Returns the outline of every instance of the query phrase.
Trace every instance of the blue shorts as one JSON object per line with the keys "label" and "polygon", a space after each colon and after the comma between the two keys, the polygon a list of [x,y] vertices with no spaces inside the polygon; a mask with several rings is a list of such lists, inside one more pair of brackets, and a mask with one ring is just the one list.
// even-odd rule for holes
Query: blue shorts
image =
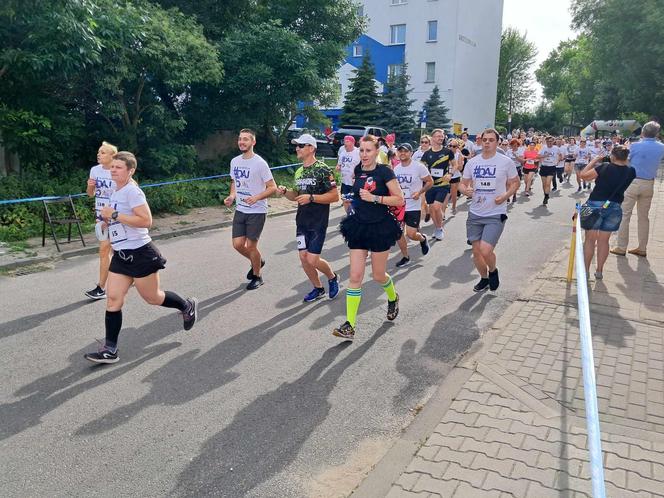
{"label": "blue shorts", "polygon": [[608,208],[602,208],[604,201],[594,201],[588,200],[587,205],[592,208],[599,209],[600,216],[591,229],[594,230],[598,230],[608,232],[614,232],[618,230],[620,226],[623,212],[622,211],[621,204],[614,202],[610,202]]}
{"label": "blue shorts", "polygon": [[443,186],[434,187],[425,192],[425,197],[427,205],[431,205],[435,202],[439,202],[444,204],[446,198],[450,193],[450,186],[449,185]]}
{"label": "blue shorts", "polygon": [[353,192],[353,185],[347,185],[342,183],[341,186],[341,196],[349,194]]}
{"label": "blue shorts", "polygon": [[299,251],[305,250],[312,254],[316,254],[321,255],[326,236],[327,226],[318,228],[313,228],[297,227],[296,232],[297,247]]}

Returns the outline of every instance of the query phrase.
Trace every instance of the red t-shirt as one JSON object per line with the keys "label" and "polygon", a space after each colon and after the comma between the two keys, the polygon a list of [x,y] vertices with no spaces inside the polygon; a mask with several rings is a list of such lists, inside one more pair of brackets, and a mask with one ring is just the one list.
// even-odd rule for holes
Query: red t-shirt
{"label": "red t-shirt", "polygon": [[524,158],[526,161],[524,164],[524,169],[536,169],[536,161],[539,154],[538,150],[531,150],[527,149],[524,153]]}

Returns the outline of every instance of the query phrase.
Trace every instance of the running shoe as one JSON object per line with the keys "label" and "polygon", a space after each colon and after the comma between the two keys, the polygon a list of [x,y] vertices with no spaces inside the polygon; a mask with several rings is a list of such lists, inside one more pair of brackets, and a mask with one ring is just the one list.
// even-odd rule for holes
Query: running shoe
{"label": "running shoe", "polygon": [[427,223],[429,222],[431,218],[429,213],[428,212],[425,216],[424,222]]}
{"label": "running shoe", "polygon": [[592,185],[592,184],[593,183],[589,182],[586,187],[587,190],[590,190]]}
{"label": "running shoe", "polygon": [[516,194],[514,194],[512,198],[512,203],[516,203],[517,199]]}
{"label": "running shoe", "polygon": [[582,188],[580,185],[577,190],[577,193],[581,192]]}
{"label": "running shoe", "polygon": [[314,288],[308,293],[307,293],[303,299],[303,302],[313,302],[322,298],[325,297],[325,292],[324,288],[320,287],[322,288]]}
{"label": "running shoe", "polygon": [[396,267],[399,268],[407,266],[410,262],[410,258],[408,257],[403,257],[396,263]]}
{"label": "running shoe", "polygon": [[526,197],[530,197],[530,195],[531,195],[529,191],[525,191],[524,194]]}
{"label": "running shoe", "polygon": [[262,277],[258,276],[259,277],[253,276],[250,282],[246,287],[247,290],[254,290],[263,285],[263,281]]}
{"label": "running shoe", "polygon": [[422,253],[424,255],[428,254],[430,247],[428,240],[428,238],[423,233],[424,240],[420,242]]}
{"label": "running shoe", "polygon": [[555,187],[552,187],[551,191],[554,192],[558,190],[557,187],[553,186]]}
{"label": "running shoe", "polygon": [[187,299],[189,306],[187,310],[182,313],[183,317],[184,326],[184,330],[188,331],[192,328],[195,323],[197,319],[198,311],[198,299],[193,297]]}
{"label": "running shoe", "polygon": [[452,208],[452,214],[455,215],[457,214],[457,210],[456,208]]}
{"label": "running shoe", "polygon": [[594,275],[596,280],[602,280],[603,278],[603,274],[602,272],[596,271]]}
{"label": "running shoe", "polygon": [[441,229],[436,229],[434,233],[433,238],[439,241],[442,241],[444,237],[445,233],[443,228],[439,228]]}
{"label": "running shoe", "polygon": [[399,296],[397,293],[395,301],[388,301],[387,319],[391,321],[393,320],[398,316],[399,312]]}
{"label": "running shoe", "polygon": [[114,352],[104,346],[103,348],[96,352],[92,353],[88,353],[84,355],[84,358],[94,363],[101,364],[110,364],[115,363],[119,361],[118,351]]}
{"label": "running shoe", "polygon": [[549,196],[550,195],[546,194],[544,196],[543,205],[547,205],[548,204]]}
{"label": "running shoe", "polygon": [[499,278],[498,271],[496,268],[493,272],[489,272],[488,275],[489,288],[492,292],[493,291],[497,290],[499,286]]}
{"label": "running shoe", "polygon": [[341,325],[333,330],[333,335],[344,339],[352,341],[354,339],[355,331],[353,327],[348,320]]}
{"label": "running shoe", "polygon": [[333,299],[338,295],[339,291],[339,281],[338,276],[339,275],[335,274],[334,278],[328,280],[328,285],[329,289],[328,294],[329,299]]}
{"label": "running shoe", "polygon": [[[247,274],[246,273],[246,278],[247,280],[251,280],[254,278],[253,269],[251,266],[250,268]],[[261,259],[261,267],[262,269],[265,265],[265,260]]]}
{"label": "running shoe", "polygon": [[107,298],[105,290],[103,289],[98,285],[93,289],[85,292],[85,295],[89,298],[93,300],[98,300]]}
{"label": "running shoe", "polygon": [[486,290],[489,286],[489,279],[487,278],[481,278],[479,282],[473,287],[473,291],[476,292],[480,292]]}

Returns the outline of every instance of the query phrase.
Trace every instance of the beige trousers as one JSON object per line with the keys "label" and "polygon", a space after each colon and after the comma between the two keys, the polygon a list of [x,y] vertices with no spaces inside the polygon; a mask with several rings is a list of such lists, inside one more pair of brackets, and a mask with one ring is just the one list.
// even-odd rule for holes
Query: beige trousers
{"label": "beige trousers", "polygon": [[638,249],[645,252],[649,235],[649,213],[654,191],[654,180],[634,179],[624,194],[624,200],[622,204],[623,215],[617,236],[617,248],[626,250],[629,242],[629,228],[630,220],[635,204],[637,209],[638,237]]}

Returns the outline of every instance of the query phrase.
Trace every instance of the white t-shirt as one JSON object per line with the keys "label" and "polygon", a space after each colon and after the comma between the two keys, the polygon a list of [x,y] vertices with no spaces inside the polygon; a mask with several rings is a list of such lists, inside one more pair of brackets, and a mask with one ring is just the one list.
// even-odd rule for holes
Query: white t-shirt
{"label": "white t-shirt", "polygon": [[495,198],[507,191],[507,181],[518,175],[514,161],[505,155],[496,153],[492,158],[484,159],[481,154],[470,159],[467,163],[463,173],[463,179],[472,179],[474,191],[469,211],[476,215],[484,217],[506,214],[507,210],[506,201],[499,205],[495,204]]}
{"label": "white t-shirt", "polygon": [[431,175],[428,169],[422,162],[412,161],[408,166],[404,166],[400,162],[394,169],[394,173],[402,189],[406,201],[405,208],[406,211],[419,211],[421,208],[421,201],[412,199],[412,194],[422,189],[423,183],[423,179]]}
{"label": "white t-shirt", "polygon": [[105,206],[109,205],[110,199],[116,187],[115,183],[112,179],[110,169],[105,169],[99,164],[91,168],[89,178],[95,180],[95,212],[97,220],[101,220],[101,211]]}
{"label": "white t-shirt", "polygon": [[353,175],[355,167],[361,162],[360,160],[359,149],[355,147],[350,153],[344,147],[340,147],[338,154],[338,163],[340,167],[341,178],[344,185],[353,185]]}
{"label": "white t-shirt", "polygon": [[[122,224],[118,221],[111,221],[108,228],[110,241],[114,250],[131,249],[136,249],[150,242],[151,240],[147,228],[137,228]],[[131,182],[120,189],[113,192],[110,199],[110,206],[121,214],[128,215],[133,215],[133,208],[147,204],[146,198],[142,190],[137,186]]]}
{"label": "white t-shirt", "polygon": [[[455,154],[455,159],[457,166],[458,167],[463,165],[463,157],[460,151],[457,148],[457,152]],[[461,172],[457,170],[453,170],[455,171],[452,171],[452,179],[459,178],[461,177]]]}
{"label": "white t-shirt", "polygon": [[421,162],[421,160],[425,152],[420,148],[419,148],[413,153],[412,157],[412,161],[419,162]]}
{"label": "white t-shirt", "polygon": [[236,202],[236,209],[241,212],[247,214],[266,214],[268,210],[268,206],[267,199],[263,199],[250,206],[244,201],[248,197],[258,195],[266,190],[265,184],[269,181],[273,180],[273,176],[266,161],[255,153],[250,159],[244,159],[241,154],[232,159],[230,165],[230,172],[232,180],[235,182]]}
{"label": "white t-shirt", "polygon": [[568,144],[566,147],[566,156],[569,157],[573,157],[576,153],[579,147],[577,145],[573,144]]}
{"label": "white t-shirt", "polygon": [[512,160],[516,168],[521,168],[522,164],[517,160],[517,157],[523,157],[523,150],[520,149],[522,148],[518,148],[516,152],[512,150],[512,148],[511,147],[506,150],[505,155]]}
{"label": "white t-shirt", "polygon": [[587,146],[585,147],[579,147],[576,151],[576,158],[575,162],[579,164],[588,164],[592,156],[592,150]]}
{"label": "white t-shirt", "polygon": [[558,158],[559,148],[556,146],[547,147],[545,144],[540,150],[538,155],[542,156],[541,162],[541,166],[556,166],[558,162]]}

